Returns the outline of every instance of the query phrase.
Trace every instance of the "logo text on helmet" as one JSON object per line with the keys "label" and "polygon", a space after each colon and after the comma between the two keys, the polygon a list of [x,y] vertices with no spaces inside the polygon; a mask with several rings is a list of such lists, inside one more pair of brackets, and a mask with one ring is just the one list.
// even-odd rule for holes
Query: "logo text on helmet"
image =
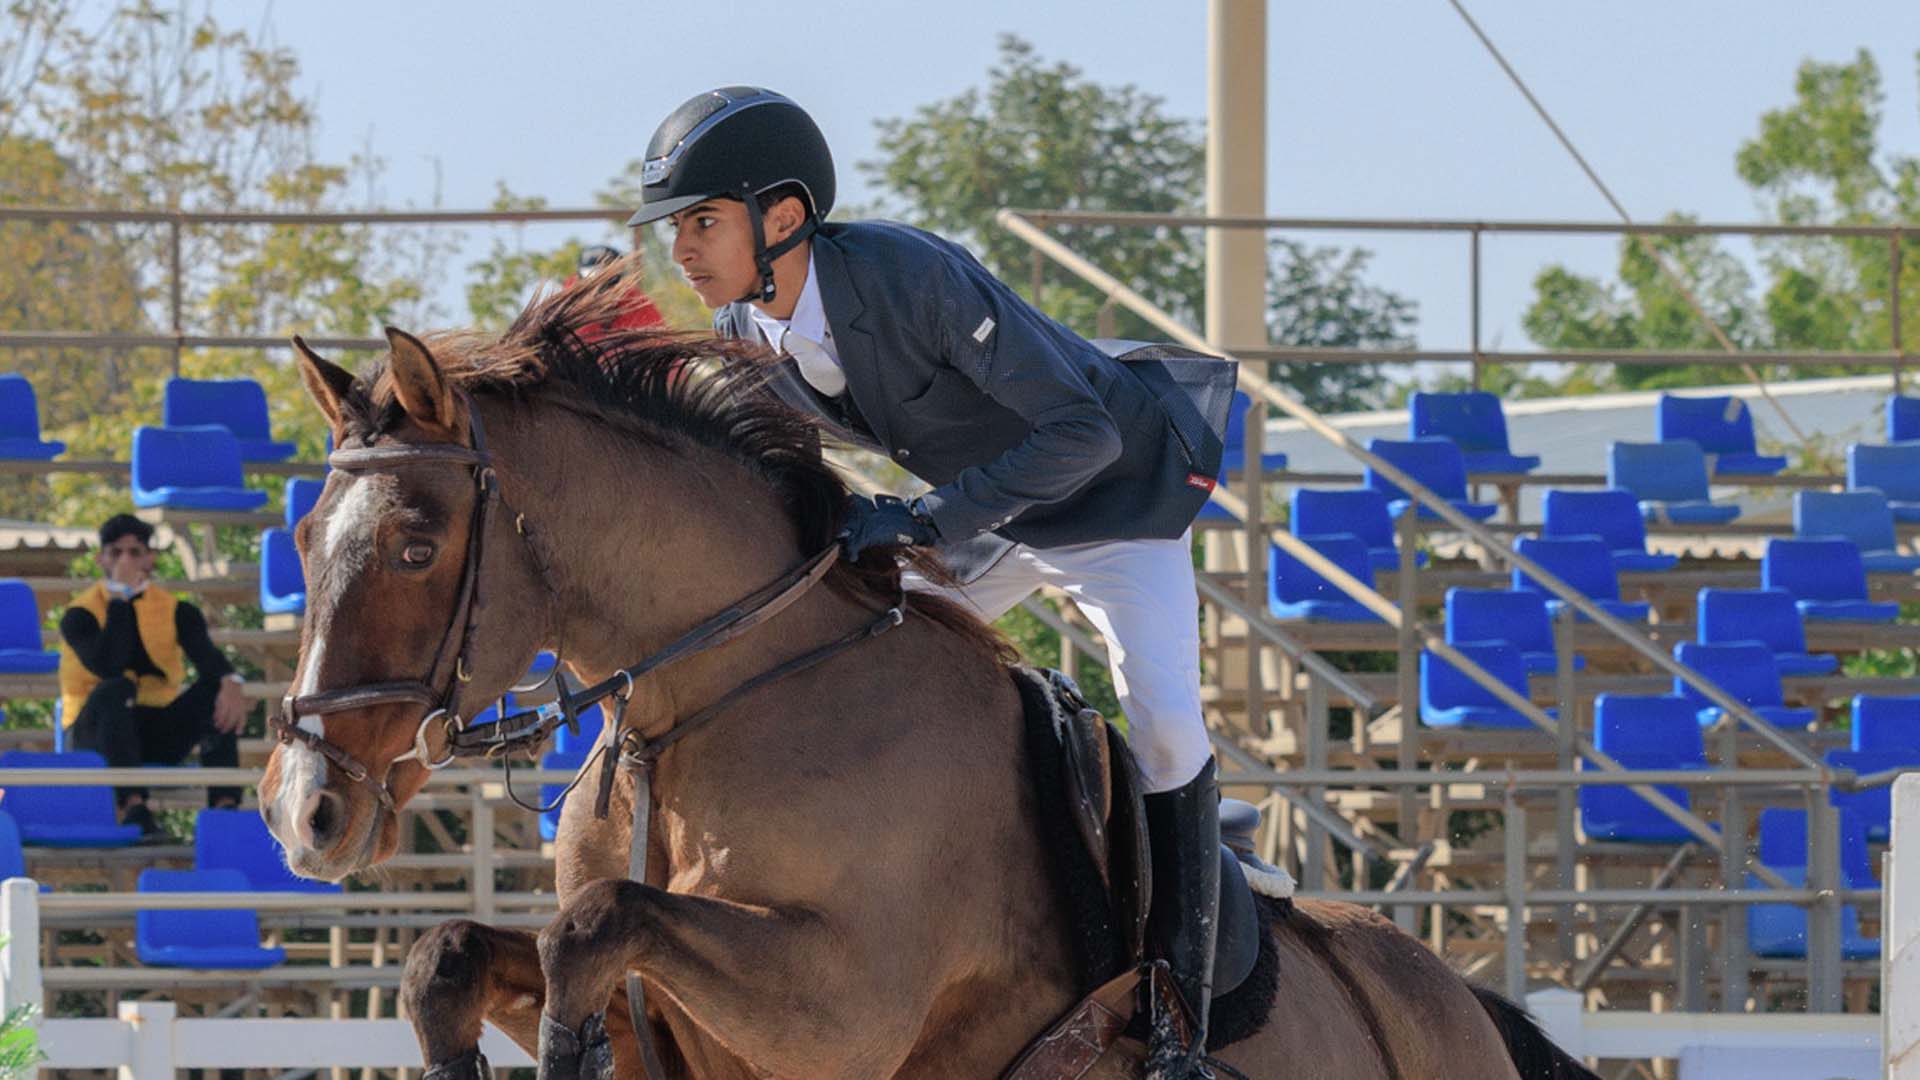
{"label": "logo text on helmet", "polygon": [[669,157],[660,157],[648,160],[643,164],[642,181],[644,185],[654,185],[664,182],[671,170],[672,162]]}

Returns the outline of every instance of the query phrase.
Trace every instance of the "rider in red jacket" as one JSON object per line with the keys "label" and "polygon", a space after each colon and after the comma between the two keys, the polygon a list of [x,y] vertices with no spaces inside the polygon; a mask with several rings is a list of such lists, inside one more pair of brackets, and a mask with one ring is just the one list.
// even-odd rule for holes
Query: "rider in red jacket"
{"label": "rider in red jacket", "polygon": [[[665,329],[665,321],[654,302],[635,284],[629,287],[622,314],[609,323],[581,328],[581,338],[589,341],[595,340],[610,331],[633,329]],[[563,288],[569,288],[584,279],[591,277],[620,258],[620,252],[612,246],[602,244],[587,247],[580,253],[576,273],[563,282]]]}

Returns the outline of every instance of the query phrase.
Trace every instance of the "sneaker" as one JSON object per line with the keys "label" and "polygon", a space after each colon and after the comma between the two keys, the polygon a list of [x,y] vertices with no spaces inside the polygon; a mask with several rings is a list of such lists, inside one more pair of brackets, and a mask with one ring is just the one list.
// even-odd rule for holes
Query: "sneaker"
{"label": "sneaker", "polygon": [[120,821],[124,825],[138,825],[144,837],[153,837],[163,832],[148,805],[143,801],[128,804],[122,811]]}

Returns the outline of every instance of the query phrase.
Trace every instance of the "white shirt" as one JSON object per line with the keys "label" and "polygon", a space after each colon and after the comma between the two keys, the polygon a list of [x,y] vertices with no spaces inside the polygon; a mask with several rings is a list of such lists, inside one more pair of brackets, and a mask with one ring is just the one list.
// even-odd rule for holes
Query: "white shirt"
{"label": "white shirt", "polygon": [[846,381],[820,296],[813,258],[810,251],[806,277],[790,319],[782,320],[771,315],[756,306],[749,307],[754,322],[768,344],[794,358],[803,378],[818,391],[829,398],[845,393]]}

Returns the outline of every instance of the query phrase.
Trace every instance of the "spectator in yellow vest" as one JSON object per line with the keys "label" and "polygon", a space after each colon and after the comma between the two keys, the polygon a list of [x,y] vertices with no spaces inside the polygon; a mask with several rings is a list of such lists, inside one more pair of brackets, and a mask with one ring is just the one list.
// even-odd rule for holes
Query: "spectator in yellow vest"
{"label": "spectator in yellow vest", "polygon": [[[76,595],[61,620],[60,678],[63,716],[72,747],[97,751],[114,767],[181,764],[197,746],[203,766],[237,766],[237,736],[248,713],[240,676],[211,640],[202,611],[150,582],[155,562],[151,526],[129,514],[119,514],[102,524],[97,559],[106,579]],[[118,790],[121,821],[157,832],[144,787]],[[238,788],[210,788],[209,806],[238,806]],[[182,691],[187,660],[192,662],[197,679]]]}

